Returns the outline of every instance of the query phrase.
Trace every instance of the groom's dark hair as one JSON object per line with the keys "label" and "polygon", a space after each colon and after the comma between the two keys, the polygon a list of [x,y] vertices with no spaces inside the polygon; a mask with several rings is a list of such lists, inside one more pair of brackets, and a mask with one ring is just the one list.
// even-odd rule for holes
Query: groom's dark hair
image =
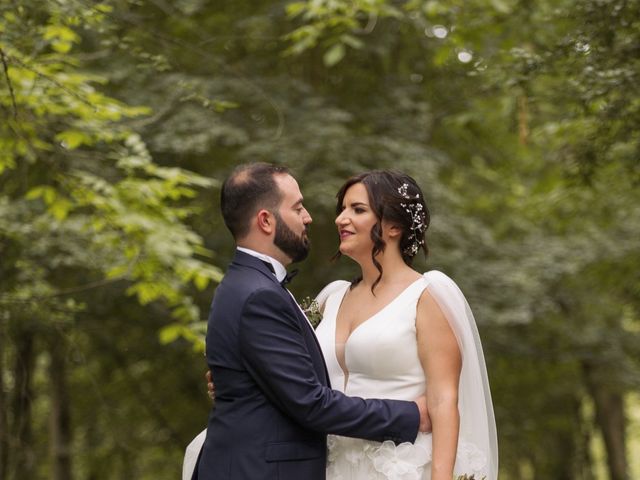
{"label": "groom's dark hair", "polygon": [[224,221],[235,240],[241,239],[247,235],[249,231],[251,217],[261,209],[266,209],[276,213],[282,198],[282,192],[275,181],[274,176],[278,174],[291,174],[290,170],[284,166],[265,163],[252,163],[237,166],[225,181],[221,190],[221,209]]}

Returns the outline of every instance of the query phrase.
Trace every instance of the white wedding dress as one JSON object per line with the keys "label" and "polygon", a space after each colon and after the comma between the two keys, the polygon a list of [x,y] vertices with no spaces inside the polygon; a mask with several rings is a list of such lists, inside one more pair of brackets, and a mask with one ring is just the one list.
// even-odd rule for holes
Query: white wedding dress
{"label": "white wedding dress", "polygon": [[[319,294],[317,300],[324,308],[323,318],[316,331],[325,359],[333,388],[351,396],[367,398],[385,398],[411,401],[425,393],[428,384],[418,357],[415,320],[417,303],[423,291],[427,289],[447,318],[458,340],[463,360],[459,391],[460,428],[455,469],[455,475],[474,474],[476,479],[496,480],[498,466],[495,422],[481,345],[473,316],[464,297],[454,282],[441,272],[431,271],[413,283],[381,310],[356,328],[348,338],[344,347],[344,362],[348,371],[344,372],[340,365],[335,341],[336,315],[350,284],[344,281],[337,281],[330,284]],[[397,446],[390,440],[382,443],[346,437],[329,435],[328,448],[327,480],[367,480],[380,479],[403,480],[430,480],[431,434],[420,433],[415,443],[404,443]]]}

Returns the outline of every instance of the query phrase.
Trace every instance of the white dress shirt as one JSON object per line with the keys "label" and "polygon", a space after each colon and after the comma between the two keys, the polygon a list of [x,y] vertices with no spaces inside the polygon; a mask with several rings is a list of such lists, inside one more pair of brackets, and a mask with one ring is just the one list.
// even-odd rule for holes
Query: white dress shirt
{"label": "white dress shirt", "polygon": [[[248,248],[238,246],[237,249],[238,250],[255,257],[259,259],[269,263],[273,266],[275,278],[280,282],[286,277],[287,273],[286,269],[279,261],[274,258],[267,255]],[[313,330],[313,326],[310,322],[307,316],[300,306],[296,299],[296,304]],[[291,296],[295,301],[295,298],[287,288],[287,292],[291,295]]]}

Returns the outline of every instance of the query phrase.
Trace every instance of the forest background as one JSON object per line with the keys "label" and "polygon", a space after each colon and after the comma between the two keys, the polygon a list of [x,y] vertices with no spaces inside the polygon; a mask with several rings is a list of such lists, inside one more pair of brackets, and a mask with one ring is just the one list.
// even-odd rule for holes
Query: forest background
{"label": "forest background", "polygon": [[185,444],[205,425],[210,406],[204,383],[203,335],[210,300],[234,249],[219,215],[219,184],[233,166],[245,161],[283,162],[295,170],[314,220],[311,235],[315,245],[291,289],[300,298],[313,295],[330,280],[353,277],[356,269],[348,260],[329,262],[338,242],[333,221],[336,190],[350,174],[373,168],[398,168],[417,178],[431,208],[430,257],[416,262],[419,270],[442,269],[461,285],[477,317],[487,359],[498,426],[502,479],[640,479],[640,4],[639,0],[311,0],[304,2],[245,0],[0,0],[0,479],[178,479]]}

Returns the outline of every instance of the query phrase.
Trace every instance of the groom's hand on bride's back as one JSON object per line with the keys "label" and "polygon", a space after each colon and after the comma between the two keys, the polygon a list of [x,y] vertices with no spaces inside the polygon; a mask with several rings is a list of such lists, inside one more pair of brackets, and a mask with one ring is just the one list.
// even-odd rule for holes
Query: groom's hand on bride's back
{"label": "groom's hand on bride's back", "polygon": [[213,402],[215,399],[215,384],[214,386],[212,375],[210,370],[208,370],[205,375],[205,377],[207,381],[207,385],[208,395]]}
{"label": "groom's hand on bride's back", "polygon": [[420,418],[419,431],[425,433],[429,433],[432,431],[432,427],[430,418],[428,412],[426,396],[422,394],[422,396],[416,399],[415,402],[419,408]]}

